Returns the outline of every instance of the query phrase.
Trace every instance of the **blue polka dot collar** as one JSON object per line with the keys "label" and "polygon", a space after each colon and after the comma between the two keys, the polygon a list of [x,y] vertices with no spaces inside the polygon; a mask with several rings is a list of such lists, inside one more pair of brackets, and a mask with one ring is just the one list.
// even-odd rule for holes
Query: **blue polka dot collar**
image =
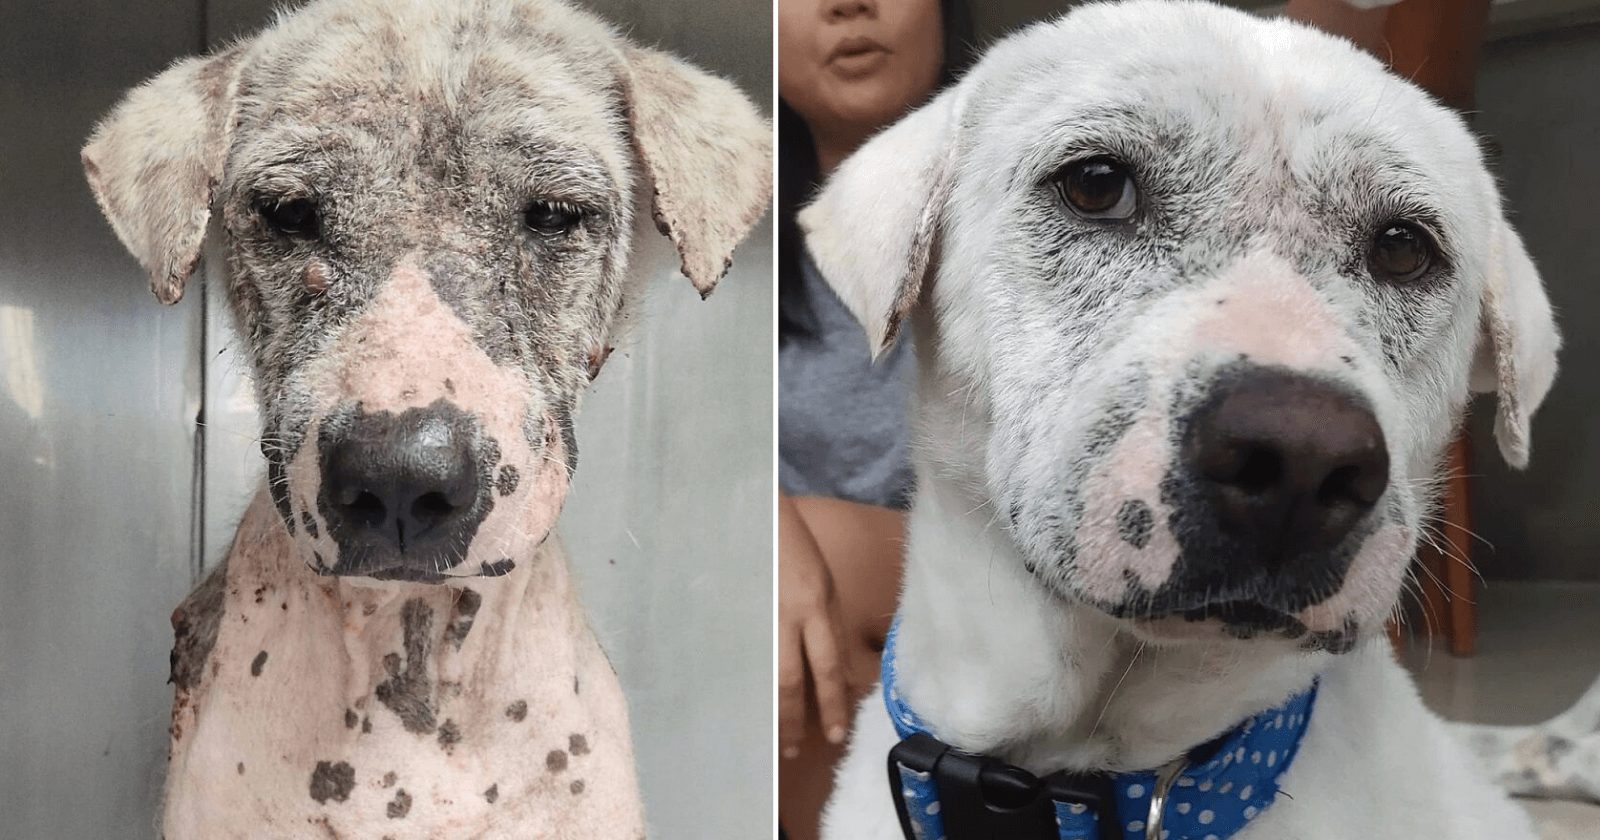
{"label": "blue polka dot collar", "polygon": [[895,641],[898,619],[889,634],[882,659],[883,698],[901,741],[889,754],[889,778],[906,840],[987,840],[998,837],[1019,840],[1227,840],[1270,806],[1278,795],[1280,780],[1293,760],[1315,704],[1316,684],[1281,705],[1251,718],[1229,733],[1158,770],[1111,775],[1059,773],[1040,779],[996,760],[964,753],[938,741],[898,694],[895,685]]}

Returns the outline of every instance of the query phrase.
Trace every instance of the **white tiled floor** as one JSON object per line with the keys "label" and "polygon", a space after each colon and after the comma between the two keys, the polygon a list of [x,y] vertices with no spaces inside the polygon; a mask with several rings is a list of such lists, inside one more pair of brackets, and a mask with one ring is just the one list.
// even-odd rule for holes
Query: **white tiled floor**
{"label": "white tiled floor", "polygon": [[[1447,652],[1442,641],[1429,647],[1424,629],[1416,628],[1402,660],[1414,673],[1427,705],[1449,719],[1496,724],[1526,724],[1544,720],[1567,708],[1600,672],[1600,584],[1490,582],[1482,587],[1478,602],[1479,638],[1476,656],[1459,660]],[[1548,840],[1597,840],[1600,836],[1600,807],[1586,804],[1527,801]]]}

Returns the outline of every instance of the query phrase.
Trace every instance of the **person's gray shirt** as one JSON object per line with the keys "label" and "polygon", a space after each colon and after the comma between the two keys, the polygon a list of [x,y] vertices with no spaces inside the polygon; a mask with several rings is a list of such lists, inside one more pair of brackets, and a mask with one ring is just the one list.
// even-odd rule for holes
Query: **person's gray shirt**
{"label": "person's gray shirt", "polygon": [[805,334],[784,336],[779,349],[779,475],[781,488],[790,495],[818,495],[902,509],[908,506],[914,478],[907,455],[909,433],[907,415],[914,360],[910,330],[903,329],[894,345],[873,362],[864,330],[807,258],[800,261],[803,296],[807,306]]}

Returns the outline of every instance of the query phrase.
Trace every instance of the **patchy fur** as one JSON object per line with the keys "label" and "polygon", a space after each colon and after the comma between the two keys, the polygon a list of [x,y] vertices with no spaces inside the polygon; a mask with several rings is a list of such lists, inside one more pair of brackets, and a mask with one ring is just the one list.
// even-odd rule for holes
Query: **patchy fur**
{"label": "patchy fur", "polygon": [[565,559],[550,536],[578,459],[572,416],[643,290],[658,228],[677,248],[679,269],[707,295],[770,199],[770,125],[734,86],[662,53],[633,45],[598,20],[557,0],[316,0],[215,55],[181,61],[129,95],[99,126],[81,156],[92,188],[118,236],[146,270],[161,301],[177,302],[204,249],[209,279],[223,285],[254,374],[268,474],[225,563],[174,615],[176,695],[165,826],[168,839],[257,836],[629,838],[643,834],[623,697],[570,591]]}
{"label": "patchy fur", "polygon": [[[326,827],[345,837],[491,837],[637,838],[643,831],[624,701],[614,673],[587,627],[557,541],[547,541],[515,574],[445,586],[317,576],[296,561],[289,540],[264,493],[249,507],[230,555],[217,637],[201,682],[178,692],[163,832],[168,839],[315,835]],[[583,735],[586,750],[557,771],[547,766],[546,754],[570,748],[573,734]],[[479,600],[469,630],[452,621],[461,603]],[[257,676],[250,672],[259,652],[268,654]],[[569,790],[581,778],[583,794]]]}
{"label": "patchy fur", "polygon": [[[1305,27],[1195,2],[1094,3],[1003,40],[959,83],[879,135],[846,161],[800,218],[813,258],[875,342],[891,340],[899,318],[916,320],[919,378],[915,408],[918,493],[911,515],[897,659],[900,692],[941,740],[1037,771],[1155,768],[1322,678],[1317,711],[1279,802],[1239,838],[1532,837],[1525,817],[1464,763],[1466,751],[1425,708],[1388,652],[1383,632],[1429,509],[1438,461],[1476,381],[1499,392],[1507,457],[1526,453],[1526,424],[1549,386],[1559,342],[1541,283],[1506,220],[1476,144],[1460,119],[1347,43]],[[1238,382],[1273,379],[1335,395],[1375,431],[1378,494],[1306,556],[1263,555],[1248,536],[1217,539],[1219,512],[1186,444],[1198,416]],[[876,698],[867,699],[826,820],[826,836],[858,840],[899,836],[881,766],[893,732]],[[1138,204],[1122,222],[1086,218],[1066,205],[1060,174],[1090,159],[1112,159],[1131,173]],[[1397,221],[1413,225],[1438,245],[1430,268],[1401,282],[1372,269],[1372,242]],[[1301,429],[1315,429],[1323,418],[1300,415]]]}

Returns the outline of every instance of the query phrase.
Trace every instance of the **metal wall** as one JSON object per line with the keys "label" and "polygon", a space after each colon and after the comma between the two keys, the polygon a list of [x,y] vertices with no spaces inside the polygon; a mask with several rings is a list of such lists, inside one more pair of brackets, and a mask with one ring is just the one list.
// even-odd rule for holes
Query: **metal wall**
{"label": "metal wall", "polygon": [[[274,4],[265,0],[9,2],[0,5],[0,814],[0,840],[154,838],[166,743],[168,614],[206,566],[219,560],[262,471],[248,383],[217,289],[195,289],[177,308],[160,307],[96,210],[76,160],[93,123],[126,90],[178,57],[260,26]],[[627,689],[652,836],[749,838],[771,832],[771,686],[772,287],[769,225],[763,224],[713,298],[702,303],[682,278],[658,278],[634,338],[614,355],[584,406],[577,429],[583,460],[561,524],[594,624]],[[593,5],[639,40],[668,48],[739,82],[765,109],[770,98],[770,5],[763,0],[607,0]]]}

